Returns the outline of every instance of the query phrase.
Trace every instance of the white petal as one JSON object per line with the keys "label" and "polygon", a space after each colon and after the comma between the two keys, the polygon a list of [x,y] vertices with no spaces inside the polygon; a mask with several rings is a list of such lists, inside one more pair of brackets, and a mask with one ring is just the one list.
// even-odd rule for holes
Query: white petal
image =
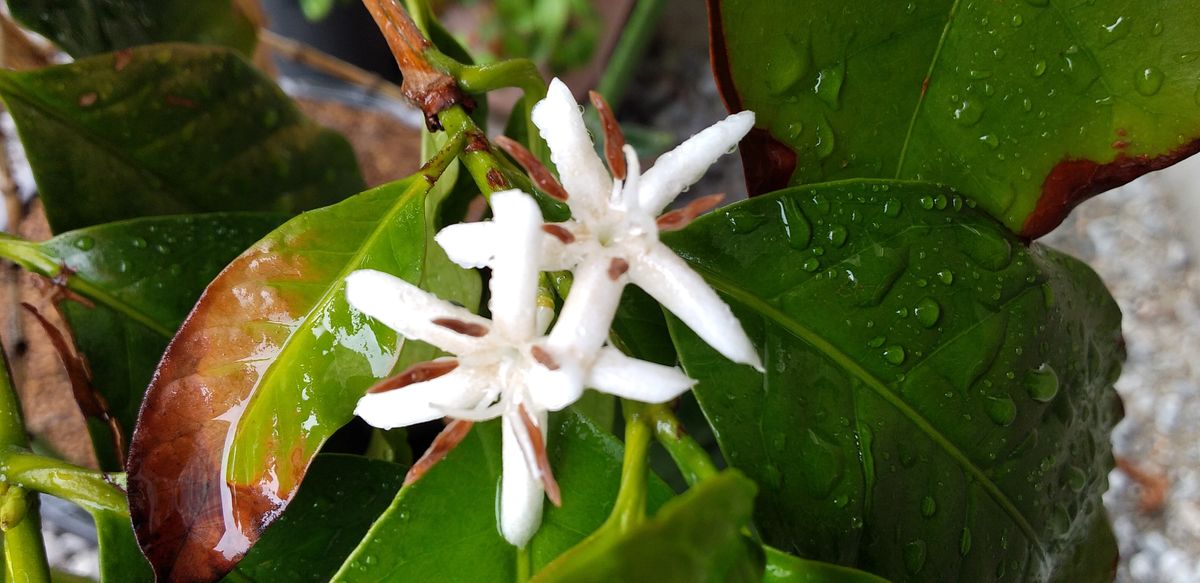
{"label": "white petal", "polygon": [[557,354],[586,363],[607,340],[626,279],[622,276],[615,281],[608,276],[613,256],[598,253],[591,256],[574,271],[574,279],[570,291],[557,320],[549,335],[547,346]]}
{"label": "white petal", "polygon": [[715,161],[735,147],[754,126],[755,116],[753,112],[744,111],[732,115],[695,135],[672,150],[660,156],[652,167],[642,175],[640,190],[641,208],[652,216],[657,215],[686,188],[698,181]]}
{"label": "white petal", "polygon": [[550,147],[552,161],[557,168],[560,181],[569,195],[567,203],[577,218],[582,219],[596,216],[604,206],[612,188],[612,178],[596,151],[584,123],[580,108],[566,85],[556,78],[550,82],[546,98],[535,104],[530,117]]}
{"label": "white petal", "polygon": [[541,212],[532,197],[518,190],[510,190],[492,194],[490,201],[494,214],[495,239],[490,244],[496,248],[492,268],[489,305],[493,323],[502,336],[511,340],[529,340],[536,334],[537,293],[542,239],[545,235],[541,228],[543,224]]}
{"label": "white petal", "polygon": [[605,347],[600,352],[591,369],[587,386],[603,392],[623,398],[649,403],[662,403],[673,399],[694,386],[695,382],[676,367],[670,367],[629,357],[611,347]]}
{"label": "white petal", "polygon": [[346,297],[351,306],[369,316],[375,318],[405,337],[423,341],[454,354],[469,354],[479,345],[480,339],[458,333],[432,322],[436,319],[445,318],[490,328],[491,323],[465,309],[438,298],[400,278],[376,270],[361,270],[351,273],[346,279]]}
{"label": "white petal", "polygon": [[480,379],[467,370],[459,368],[439,377],[381,393],[367,394],[359,400],[354,413],[372,426],[385,429],[407,426],[440,418],[445,416],[444,408],[471,407],[482,393],[479,386],[487,380]]}
{"label": "white petal", "polygon": [[577,359],[566,355],[558,354],[552,349],[546,348],[554,359],[557,367],[553,369],[535,363],[527,373],[527,390],[530,398],[536,407],[552,411],[559,411],[574,403],[581,397],[584,389],[583,368]]}
{"label": "white petal", "polygon": [[623,187],[622,199],[621,203],[627,213],[636,213],[640,207],[640,183],[641,173],[640,162],[636,152],[631,145],[626,144],[622,150],[626,158],[627,172]]}
{"label": "white petal", "polygon": [[753,366],[759,371],[763,370],[758,353],[744,331],[739,321],[706,281],[690,268],[685,261],[659,241],[647,246],[642,254],[631,258],[630,277],[632,282],[640,287],[679,318],[712,347],[732,361]]}
{"label": "white petal", "polygon": [[436,242],[441,246],[451,260],[459,266],[470,269],[482,268],[490,265],[495,258],[496,242],[498,238],[495,225],[492,221],[469,223],[457,223],[443,228],[435,237]]}
{"label": "white petal", "polygon": [[565,242],[547,231],[542,242],[541,267],[542,271],[555,271],[568,270],[577,266],[581,258],[587,255],[596,249],[597,245],[594,238],[576,221],[546,224],[544,228],[565,231],[570,242]]}
{"label": "white petal", "polygon": [[[502,416],[502,473],[500,511],[500,526],[502,534],[512,544],[518,547],[524,547],[540,526],[544,493],[542,482],[535,476],[537,467],[529,468],[517,431],[524,433],[524,426],[514,413]],[[545,427],[545,414],[542,413],[541,425]]]}

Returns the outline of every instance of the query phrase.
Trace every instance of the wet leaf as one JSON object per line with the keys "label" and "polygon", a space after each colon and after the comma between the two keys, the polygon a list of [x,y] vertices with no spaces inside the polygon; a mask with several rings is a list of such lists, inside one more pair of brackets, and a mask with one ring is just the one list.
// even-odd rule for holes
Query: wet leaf
{"label": "wet leaf", "polygon": [[728,470],[704,481],[664,505],[654,517],[619,537],[587,548],[583,553],[563,556],[531,580],[535,583],[571,582],[652,581],[666,583],[741,582],[750,583],[763,581],[763,555],[760,547],[742,535],[741,530],[749,521],[754,505],[755,484],[735,470]]}
{"label": "wet leaf", "polygon": [[[898,581],[962,580],[1037,581],[1074,574],[1069,558],[1089,535],[1112,464],[1108,435],[1120,413],[1113,387],[1123,356],[1119,310],[1097,276],[1083,264],[1040,245],[1027,246],[955,193],[926,184],[855,181],[787,190],[747,201],[701,218],[685,231],[664,237],[728,299],[762,355],[766,375],[726,362],[677,321],[669,322],[686,371],[700,382],[694,391],[729,462],[760,484],[755,520],[766,543],[802,557],[852,566]],[[1115,557],[1115,545],[1098,554]]]}
{"label": "wet leaf", "polygon": [[[379,519],[333,580],[338,581],[516,581],[518,551],[501,536],[497,523],[496,507],[501,465],[500,437],[498,422],[476,424],[464,441],[443,460],[418,481],[401,491],[385,514]],[[616,498],[620,476],[622,449],[620,442],[579,415],[569,411],[551,417],[548,445],[550,460],[563,495],[561,509],[546,503],[542,526],[530,543],[531,567],[535,572],[595,530],[607,517]],[[650,480],[648,507],[657,508],[672,495],[668,487],[655,477]]]}
{"label": "wet leaf", "polygon": [[162,580],[213,579],[228,571],[291,500],[312,457],[334,431],[351,419],[354,405],[368,387],[389,374],[397,363],[432,358],[434,349],[424,344],[400,342],[393,331],[350,308],[344,297],[344,277],[358,268],[372,268],[398,275],[448,300],[474,307],[481,293],[477,273],[452,266],[432,240],[425,200],[430,184],[421,174],[358,195],[345,202],[296,217],[242,254],[210,284],[163,356],[141,411],[130,454],[130,506],[139,541]]}
{"label": "wet leaf", "polygon": [[141,216],[227,211],[269,211],[293,213],[335,202],[363,188],[353,153],[344,139],[306,119],[279,89],[231,50],[183,45],[154,45],[86,59],[70,64],[29,72],[0,72],[0,94],[13,116],[29,158],[51,226],[57,232]]}
{"label": "wet leaf", "polygon": [[224,580],[234,583],[248,579],[254,581],[287,581],[292,583],[328,581],[358,544],[377,517],[387,509],[404,480],[405,468],[399,465],[348,455],[322,454],[315,458],[293,502],[238,565],[234,573]]}
{"label": "wet leaf", "polygon": [[14,18],[28,28],[50,39],[75,58],[161,42],[186,42],[229,46],[249,56],[255,46],[257,32],[254,24],[236,5],[235,0],[9,0],[8,5]]}
{"label": "wet leaf", "polygon": [[[90,308],[68,301],[64,306],[79,349],[88,358],[94,386],[106,398],[110,410],[124,431],[124,444],[129,442],[143,394],[168,342],[209,281],[246,248],[287,219],[285,215],[273,213],[218,213],[201,215],[153,217],[118,222],[71,231],[39,244],[11,238],[0,239],[0,256],[17,261],[31,271],[53,279],[65,265],[72,290],[95,304]],[[114,456],[99,446],[112,442],[104,426],[94,438],[102,465],[111,470],[123,469],[111,466]]]}
{"label": "wet leaf", "polygon": [[752,193],[763,193],[790,185],[858,177],[914,179],[945,183],[977,198],[981,206],[1015,231],[1035,238],[1056,227],[1076,203],[1200,151],[1200,5],[1191,0],[1131,3],[1124,0],[973,2],[950,0],[887,3],[820,0],[802,6],[764,0],[709,0],[717,77],[730,107],[757,111],[759,129],[741,146]]}
{"label": "wet leaf", "polygon": [[868,573],[841,566],[796,557],[766,546],[766,566],[763,583],[887,583],[887,580]]}
{"label": "wet leaf", "polygon": [[150,582],[154,581],[153,573],[148,563],[138,547],[127,513],[104,510],[92,510],[91,515],[96,525],[100,565],[100,581],[129,583]]}

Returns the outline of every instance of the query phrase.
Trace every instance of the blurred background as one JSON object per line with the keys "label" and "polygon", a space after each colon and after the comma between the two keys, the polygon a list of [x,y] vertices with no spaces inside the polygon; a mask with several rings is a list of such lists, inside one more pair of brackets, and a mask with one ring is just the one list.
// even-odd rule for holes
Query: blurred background
{"label": "blurred background", "polygon": [[[1200,159],[1194,159],[1104,195],[1080,207],[1064,225],[1041,241],[1086,260],[1102,277],[1122,307],[1129,358],[1118,386],[1127,414],[1112,436],[1119,467],[1110,475],[1111,489],[1105,498],[1122,551],[1118,582],[1200,582],[1200,358],[1200,184]],[[482,62],[523,55],[535,59],[547,75],[562,76],[577,93],[596,87],[611,98],[634,146],[649,159],[726,115],[709,68],[706,14],[700,0],[461,0],[439,2],[442,20]],[[398,73],[382,38],[358,0],[261,0],[269,27],[260,64],[277,72],[280,83],[319,122],[345,133],[354,145],[369,183],[378,184],[407,175],[419,165],[419,114],[392,97],[381,80],[398,81]],[[31,429],[47,444],[77,463],[91,463],[88,445],[77,443],[83,423],[54,354],[46,350],[42,331],[13,318],[17,300],[41,302],[41,294],[16,271],[4,270],[0,320],[18,384],[26,395],[40,395],[27,413]],[[0,178],[7,202],[0,211],[6,228],[36,239],[50,236],[35,200],[36,191],[9,115],[0,114],[5,173]],[[94,538],[86,514],[47,498],[44,525],[52,561],[68,572],[94,577],[97,567]],[[731,200],[746,196],[738,156],[726,156],[691,193],[694,197],[723,191]],[[308,46],[335,56],[363,71],[335,70],[318,63]],[[489,101],[494,113],[510,108],[517,95],[500,93]],[[51,62],[63,59],[34,41],[32,57]],[[354,83],[346,83],[347,72],[359,75]]]}

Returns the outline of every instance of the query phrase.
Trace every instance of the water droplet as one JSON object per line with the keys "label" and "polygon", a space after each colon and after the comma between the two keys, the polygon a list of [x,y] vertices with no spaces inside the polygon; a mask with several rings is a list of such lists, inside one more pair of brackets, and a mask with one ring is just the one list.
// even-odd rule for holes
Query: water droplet
{"label": "water droplet", "polygon": [[1007,395],[1000,395],[998,396],[989,396],[986,400],[984,404],[987,415],[998,425],[1007,427],[1013,423],[1017,414],[1017,408],[1015,403],[1011,397]]}
{"label": "water droplet", "polygon": [[1153,26],[1151,32],[1152,36],[1157,36],[1161,35],[1164,30],[1164,25],[1162,21],[1156,21]]}
{"label": "water droplet", "polygon": [[1023,22],[1023,18],[1020,14],[1016,14],[1011,18],[1010,22],[1013,27],[1018,27],[1022,26]]}
{"label": "water droplet", "polygon": [[128,262],[123,259],[117,262],[115,268],[118,273],[125,273],[128,269]]}
{"label": "water droplet", "polygon": [[986,144],[991,148],[994,149],[998,148],[999,144],[999,140],[997,136],[993,134],[984,134],[979,137],[979,141],[980,141]]}
{"label": "water droplet", "polygon": [[754,213],[748,212],[731,212],[728,216],[729,221],[734,232],[738,234],[745,234],[753,232],[761,226],[763,222],[763,217]]}
{"label": "water droplet", "polygon": [[1138,73],[1135,79],[1135,88],[1142,96],[1152,96],[1158,93],[1163,84],[1165,77],[1162,71],[1154,67],[1146,67]]}
{"label": "water droplet", "polygon": [[885,360],[894,365],[900,365],[905,361],[906,355],[904,348],[898,345],[893,345],[884,349],[883,356]]}
{"label": "water droplet", "polygon": [[170,249],[167,245],[159,243],[155,246],[155,250],[159,253],[165,255],[170,253]]}
{"label": "water droplet", "polygon": [[968,98],[960,101],[958,105],[953,112],[953,118],[960,124],[964,126],[971,126],[979,122],[983,114],[984,106],[977,101]]}
{"label": "water droplet", "polygon": [[1046,72],[1047,66],[1046,61],[1039,59],[1034,65],[1032,73],[1034,77],[1040,77]]}
{"label": "water droplet", "polygon": [[972,542],[971,532],[969,528],[963,528],[960,538],[960,555],[965,556],[969,553]]}
{"label": "water droplet", "polygon": [[898,216],[902,209],[902,205],[901,201],[893,197],[887,200],[884,204],[883,211],[886,216],[894,218]]}
{"label": "water droplet", "polygon": [[1048,402],[1054,399],[1059,389],[1059,380],[1056,372],[1049,364],[1043,363],[1039,368],[1027,374],[1025,378],[1024,383],[1030,397],[1036,401],[1041,402]]}
{"label": "water droplet", "polygon": [[815,258],[810,258],[803,262],[801,266],[806,272],[813,272],[817,271],[820,267],[820,261]]}
{"label": "water droplet", "polygon": [[926,558],[926,543],[922,540],[917,540],[907,543],[904,547],[902,553],[905,566],[909,573],[914,575],[919,573],[923,568]]}
{"label": "water droplet", "polygon": [[812,229],[811,224],[797,202],[792,197],[785,197],[778,203],[780,207],[780,216],[789,245],[795,249],[802,249],[807,248],[811,241],[812,235]]}
{"label": "water droplet", "polygon": [[828,158],[833,152],[836,138],[834,132],[828,119],[823,116],[821,120],[816,126],[816,132],[817,140],[815,144],[815,151],[821,159]]}
{"label": "water droplet", "polygon": [[925,496],[921,502],[921,513],[923,517],[928,518],[933,516],[936,512],[937,507],[935,499],[931,496]]}
{"label": "water droplet", "polygon": [[937,276],[944,284],[948,285],[952,284],[954,280],[954,276],[951,270],[945,269],[937,272]]}
{"label": "water droplet", "polygon": [[934,201],[933,197],[928,195],[924,195],[919,198],[919,203],[923,209],[928,210],[932,210],[934,206]]}
{"label": "water droplet", "polygon": [[1077,466],[1072,466],[1068,471],[1067,479],[1068,485],[1074,492],[1079,493],[1083,491],[1087,484],[1087,476],[1083,469]]}
{"label": "water droplet", "polygon": [[939,210],[945,210],[948,205],[948,199],[945,195],[941,194],[934,195],[934,203],[935,207]]}
{"label": "water droplet", "polygon": [[972,69],[968,71],[968,77],[972,79],[986,79],[992,77],[992,72],[989,70],[982,70]]}
{"label": "water droplet", "polygon": [[1031,112],[1033,106],[1031,98],[1023,98],[1022,103],[1022,107],[1025,112]]}
{"label": "water droplet", "polygon": [[840,248],[845,244],[848,236],[846,228],[840,225],[832,225],[828,235],[829,242],[835,247]]}
{"label": "water droplet", "polygon": [[172,276],[178,276],[182,274],[183,270],[181,265],[177,264],[173,264],[167,268],[168,274]]}
{"label": "water droplet", "polygon": [[1194,61],[1200,58],[1200,52],[1187,52],[1179,54],[1175,58],[1175,60],[1180,63],[1189,63]]}
{"label": "water droplet", "polygon": [[823,247],[814,247],[812,250],[813,255],[817,256],[821,256],[823,255],[825,251]]}
{"label": "water droplet", "polygon": [[940,317],[940,307],[938,303],[931,298],[927,297],[918,302],[913,311],[915,317],[920,324],[927,328],[933,327],[938,321]]}
{"label": "water droplet", "polygon": [[136,237],[131,240],[131,244],[134,248],[139,249],[145,248],[147,246],[147,242],[144,238]]}
{"label": "water droplet", "polygon": [[95,241],[92,237],[88,236],[82,236],[75,240],[73,244],[76,248],[83,251],[87,251],[93,249],[95,245]]}
{"label": "water droplet", "polygon": [[882,336],[877,337],[873,338],[867,342],[867,346],[873,348],[877,348],[881,347],[886,340],[886,338]]}
{"label": "water droplet", "polygon": [[1106,46],[1110,45],[1126,37],[1130,30],[1129,20],[1121,16],[1111,23],[1106,25],[1101,25],[1102,33],[1102,43]]}
{"label": "water droplet", "polygon": [[840,100],[840,92],[844,83],[845,71],[845,62],[840,62],[832,66],[822,69],[818,72],[813,91],[816,95],[819,98],[833,109],[838,109]]}

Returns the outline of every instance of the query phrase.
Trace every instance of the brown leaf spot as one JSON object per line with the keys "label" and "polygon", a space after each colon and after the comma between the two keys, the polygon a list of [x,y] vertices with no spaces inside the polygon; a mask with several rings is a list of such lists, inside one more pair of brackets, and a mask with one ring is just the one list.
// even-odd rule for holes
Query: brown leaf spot
{"label": "brown leaf spot", "polygon": [[470,153],[472,152],[487,151],[489,146],[486,136],[481,133],[483,132],[474,131],[466,134],[466,142],[464,148],[464,152]]}
{"label": "brown leaf spot", "polygon": [[618,280],[623,275],[628,272],[630,266],[627,260],[617,257],[611,259],[607,273],[610,279],[614,281]]}
{"label": "brown leaf spot", "polygon": [[454,359],[441,359],[414,364],[396,375],[383,380],[369,388],[366,392],[370,394],[382,393],[403,388],[416,383],[423,382],[438,378],[456,369],[459,363]]}
{"label": "brown leaf spot", "polygon": [[495,143],[515,160],[526,172],[539,190],[560,201],[568,200],[568,194],[558,181],[542,163],[527,149],[519,143],[505,136],[496,137]]}
{"label": "brown leaf spot", "polygon": [[1114,160],[1103,164],[1090,160],[1067,159],[1059,162],[1046,177],[1042,186],[1042,193],[1033,212],[1027,217],[1021,231],[1021,235],[1033,239],[1048,233],[1062,222],[1074,207],[1093,196],[1125,184],[1147,173],[1168,167],[1200,151],[1200,138],[1164,154],[1153,157],[1146,155],[1129,156],[1123,152],[1118,153]]}
{"label": "brown leaf spot", "polygon": [[558,507],[562,505],[560,489],[554,477],[548,457],[544,439],[541,431],[533,421],[522,404],[518,409],[522,423],[529,437],[535,458],[539,468],[544,489],[547,496],[554,505]]}
{"label": "brown leaf spot", "polygon": [[484,337],[488,332],[488,328],[481,324],[466,322],[451,318],[439,318],[431,321],[436,325],[449,329],[459,334],[474,337]]}
{"label": "brown leaf spot", "polygon": [[428,450],[415,462],[406,475],[403,486],[407,486],[417,481],[443,459],[465,439],[473,425],[473,421],[456,419],[450,422],[438,435],[431,444]]}
{"label": "brown leaf spot", "polygon": [[623,180],[627,174],[626,162],[623,150],[626,141],[612,109],[602,95],[595,91],[589,91],[589,98],[600,117],[605,138],[604,152],[613,177],[619,180]]}
{"label": "brown leaf spot", "polygon": [[566,228],[556,224],[543,224],[542,230],[554,237],[564,244],[569,244],[575,242],[575,236]]}
{"label": "brown leaf spot", "polygon": [[505,189],[509,186],[507,181],[501,173],[495,168],[490,168],[486,174],[486,181],[490,188],[497,191]]}
{"label": "brown leaf spot", "polygon": [[535,345],[531,349],[531,354],[537,362],[546,368],[552,371],[559,370],[560,366],[550,353],[540,346]]}
{"label": "brown leaf spot", "polygon": [[133,53],[131,49],[121,49],[123,50],[116,51],[114,55],[114,70],[118,72],[123,71],[130,63],[132,61]]}
{"label": "brown leaf spot", "polygon": [[97,92],[88,92],[81,95],[78,100],[78,104],[82,107],[89,107],[93,105],[97,102],[99,97]]}

